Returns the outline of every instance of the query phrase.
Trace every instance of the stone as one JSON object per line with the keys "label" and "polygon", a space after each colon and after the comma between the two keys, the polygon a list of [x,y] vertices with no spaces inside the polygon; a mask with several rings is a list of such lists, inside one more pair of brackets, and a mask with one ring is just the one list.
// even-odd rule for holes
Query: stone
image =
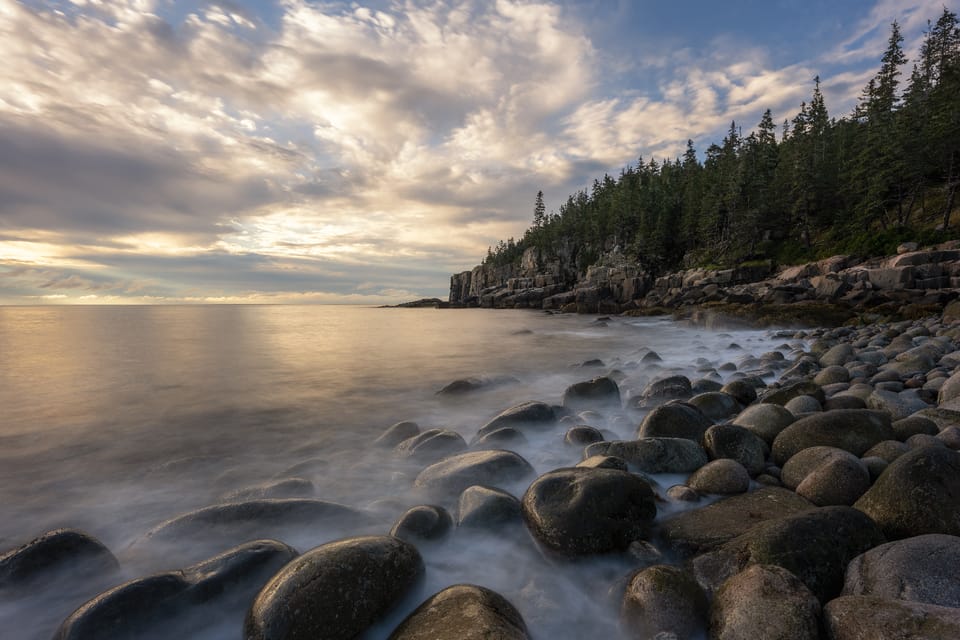
{"label": "stone", "polygon": [[854,505],[873,519],[883,531],[889,540],[893,540],[934,533],[950,535],[960,535],[960,453],[946,448],[933,446],[914,449],[902,455],[890,464],[873,485]]}
{"label": "stone", "polygon": [[422,463],[431,463],[447,456],[461,452],[467,449],[467,443],[460,434],[448,429],[435,428],[427,430],[396,445],[393,450],[395,455]]}
{"label": "stone", "polygon": [[664,402],[673,399],[685,399],[691,397],[692,393],[692,388],[691,381],[685,376],[679,375],[675,375],[650,382],[643,390],[639,398],[643,402],[653,404]]}
{"label": "stone", "polygon": [[221,499],[226,502],[241,502],[250,500],[280,498],[311,498],[315,493],[314,484],[309,480],[302,478],[284,478],[235,490],[224,495]]}
{"label": "stone", "polygon": [[491,529],[522,523],[521,507],[518,499],[510,493],[491,487],[480,485],[475,485],[469,487],[462,492],[458,501],[458,515],[457,526],[462,528]]}
{"label": "stone", "polygon": [[324,544],[305,553],[284,566],[258,593],[247,614],[244,626],[244,640],[310,640],[320,637],[333,640],[354,638],[386,615],[420,583],[424,574],[424,563],[415,546],[399,538],[388,536],[366,536],[349,538]]}
{"label": "stone", "polygon": [[440,396],[456,397],[482,390],[484,390],[519,382],[518,379],[512,376],[482,376],[478,377],[472,377],[455,380],[441,388],[436,394]]}
{"label": "stone", "polygon": [[584,457],[588,458],[595,455],[614,456],[625,460],[631,469],[648,473],[691,473],[709,462],[705,449],[696,442],[683,438],[643,438],[638,440],[601,442],[588,445],[584,451]]}
{"label": "stone", "polygon": [[805,449],[790,458],[783,466],[781,477],[784,485],[818,506],[839,505],[851,505],[870,487],[870,474],[865,464],[856,456],[844,450],[835,447],[818,446]]}
{"label": "stone", "polygon": [[897,392],[883,390],[878,388],[866,399],[866,406],[870,409],[887,411],[894,421],[909,417],[913,414],[930,406],[918,396],[916,390],[908,390]]}
{"label": "stone", "polygon": [[598,468],[617,469],[628,472],[629,468],[627,462],[621,458],[614,456],[594,455],[578,463],[576,466],[586,468]]}
{"label": "stone", "polygon": [[707,392],[696,395],[689,399],[687,403],[699,409],[702,414],[712,421],[717,421],[725,419],[738,413],[741,408],[739,403],[732,395],[719,391]]}
{"label": "stone", "polygon": [[853,559],[847,567],[843,595],[866,595],[952,607],[960,607],[960,582],[957,578],[957,568],[960,564],[960,537],[940,534],[926,534],[880,545]]}
{"label": "stone", "polygon": [[54,640],[87,640],[107,637],[113,640],[135,640],[160,627],[168,637],[190,637],[193,624],[187,616],[202,604],[217,601],[220,606],[219,614],[223,615],[223,609],[245,608],[267,580],[297,555],[295,550],[275,540],[258,540],[246,543],[217,556],[181,570],[158,574],[129,581],[100,594],[79,607],[64,620],[54,636]]}
{"label": "stone", "polygon": [[748,407],[734,418],[733,424],[744,427],[765,441],[768,445],[772,445],[777,435],[791,424],[796,421],[796,417],[789,411],[780,405],[772,404],[758,404]]}
{"label": "stone", "polygon": [[839,383],[848,383],[851,377],[848,369],[839,365],[833,365],[826,367],[816,374],[813,379],[814,383],[822,387],[827,385]]}
{"label": "stone", "polygon": [[960,397],[960,370],[949,377],[947,379],[940,388],[938,393],[937,400],[938,404],[942,404]]}
{"label": "stone", "polygon": [[900,441],[905,441],[910,437],[917,434],[923,434],[936,436],[940,431],[936,423],[929,419],[919,415],[914,415],[894,421],[892,425],[896,439]]}
{"label": "stone", "polygon": [[586,425],[575,425],[567,430],[564,437],[564,443],[574,446],[585,446],[596,442],[600,442],[605,439],[602,433],[596,428]]}
{"label": "stone", "polygon": [[40,580],[53,580],[65,570],[76,571],[92,574],[111,574],[119,570],[119,565],[113,554],[98,540],[86,533],[75,529],[63,529],[51,530],[21,546],[9,550],[0,555],[0,593],[10,590],[23,588]]}
{"label": "stone", "polygon": [[566,468],[546,473],[535,480],[526,491],[521,501],[522,513],[527,527],[537,541],[547,549],[563,556],[571,557],[625,550],[632,541],[645,538],[650,524],[656,515],[655,495],[649,484],[638,476],[622,471],[606,469]]}
{"label": "stone", "polygon": [[679,401],[655,407],[642,421],[637,432],[637,439],[650,438],[684,438],[698,443],[702,442],[703,435],[713,422],[694,406]]}
{"label": "stone", "polygon": [[770,452],[775,463],[781,465],[800,450],[814,446],[831,446],[846,450],[859,457],[871,447],[879,442],[894,438],[891,422],[887,414],[875,411],[851,409],[829,411],[801,418],[783,430],[775,439]]}
{"label": "stone", "polygon": [[706,595],[691,575],[681,568],[662,564],[649,567],[635,574],[629,583],[623,598],[620,615],[621,626],[626,637],[639,639],[658,638],[687,638],[700,636],[706,631],[708,619],[708,603]]}
{"label": "stone", "polygon": [[743,406],[747,406],[756,401],[757,397],[756,388],[744,380],[732,380],[721,387],[719,390],[732,396]]}
{"label": "stone", "polygon": [[904,443],[897,440],[887,440],[879,443],[863,454],[862,458],[873,457],[877,457],[882,459],[888,463],[892,462],[901,455],[911,448]]}
{"label": "stone", "polygon": [[723,498],[704,507],[672,516],[661,523],[660,534],[670,549],[684,556],[693,556],[709,551],[745,533],[757,524],[795,514],[815,508],[813,504],[791,491],[777,487],[762,487],[751,492]]}
{"label": "stone", "polygon": [[409,421],[403,421],[394,424],[386,429],[374,442],[375,446],[383,448],[392,448],[406,439],[414,437],[420,433],[419,425],[415,422]]}
{"label": "stone", "polygon": [[729,458],[738,462],[743,465],[752,477],[763,471],[768,450],[768,446],[761,438],[745,428],[734,424],[723,424],[710,427],[704,434],[704,447],[711,459]]}
{"label": "stone", "polygon": [[822,367],[841,366],[854,359],[856,354],[854,348],[849,343],[842,343],[832,347],[820,357],[820,363]]}
{"label": "stone", "polygon": [[412,542],[437,540],[447,535],[453,527],[453,520],[449,512],[441,506],[433,505],[419,505],[411,508],[401,515],[390,531],[390,535]]}
{"label": "stone", "polygon": [[795,576],[787,570],[775,565],[754,565],[723,582],[717,590],[710,611],[710,639],[715,640],[738,640],[753,639],[774,640],[819,640],[820,603],[811,591]]}
{"label": "stone", "polygon": [[960,609],[871,596],[843,596],[828,603],[824,608],[823,622],[829,640],[922,640],[960,638]]}
{"label": "stone", "polygon": [[477,434],[478,438],[501,427],[512,427],[522,430],[528,429],[541,430],[547,429],[555,424],[558,418],[553,407],[543,402],[527,402],[510,408],[502,412],[481,427]]}
{"label": "stone", "polygon": [[750,477],[745,467],[737,461],[729,459],[718,459],[710,462],[693,473],[687,481],[687,485],[699,492],[707,494],[731,494],[742,493],[748,490],[750,485]]}
{"label": "stone", "polygon": [[815,397],[821,404],[825,399],[825,395],[820,386],[810,381],[799,381],[794,383],[788,384],[779,389],[772,390],[761,398],[762,403],[776,404],[782,406],[794,398],[800,395],[809,395]]}
{"label": "stone", "polygon": [[819,401],[812,396],[806,395],[799,395],[788,401],[783,407],[799,418],[806,414],[819,412],[823,410]]}
{"label": "stone", "polygon": [[693,558],[689,563],[699,583],[711,594],[727,579],[753,565],[777,565],[789,571],[799,578],[822,603],[836,597],[842,590],[845,569],[852,559],[886,541],[877,525],[861,511],[847,506],[830,506],[811,510],[760,523],[716,549]]}
{"label": "stone", "polygon": [[417,477],[414,484],[419,488],[446,494],[458,494],[471,485],[482,484],[499,487],[520,482],[532,476],[534,471],[530,464],[522,457],[512,451],[498,450],[486,450],[464,453],[447,458],[425,468]]}
{"label": "stone", "polygon": [[528,640],[529,636],[524,620],[515,607],[501,595],[489,589],[474,585],[460,584],[446,588],[427,599],[394,630],[387,640]]}
{"label": "stone", "polygon": [[605,376],[595,378],[589,381],[575,383],[564,391],[562,403],[565,408],[575,411],[587,409],[606,409],[612,407],[620,410],[621,404],[621,398],[619,388],[616,382],[610,378]]}
{"label": "stone", "polygon": [[515,447],[523,446],[529,443],[525,435],[520,431],[513,427],[502,427],[486,434],[476,439],[471,443],[470,448],[474,450],[487,449],[508,449]]}

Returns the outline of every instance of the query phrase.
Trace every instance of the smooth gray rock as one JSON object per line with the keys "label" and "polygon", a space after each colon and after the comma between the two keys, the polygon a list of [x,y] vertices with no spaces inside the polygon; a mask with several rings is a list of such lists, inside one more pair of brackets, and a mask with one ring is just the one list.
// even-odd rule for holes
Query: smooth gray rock
{"label": "smooth gray rock", "polygon": [[777,435],[791,424],[796,421],[796,417],[788,410],[778,404],[757,404],[746,408],[732,421],[733,424],[744,427],[765,441],[768,445],[772,445]]}
{"label": "smooth gray rock", "polygon": [[605,439],[600,430],[588,425],[576,425],[569,428],[565,434],[564,439],[564,443],[574,446],[585,446],[596,442],[600,442]]}
{"label": "smooth gray rock", "polygon": [[783,406],[795,416],[800,417],[806,414],[818,412],[822,411],[822,406],[818,400],[812,396],[806,395],[802,395],[792,398]]}
{"label": "smooth gray rock", "polygon": [[504,427],[513,427],[521,430],[528,429],[541,430],[546,429],[554,425],[558,418],[553,407],[543,402],[526,402],[505,410],[481,427],[476,435],[477,439],[494,430]]}
{"label": "smooth gray rock", "polygon": [[799,419],[781,432],[774,441],[771,452],[774,461],[781,465],[795,454],[803,449],[814,446],[830,446],[840,448],[859,456],[879,442],[894,438],[889,416],[881,412],[853,409],[830,411],[812,415]]}
{"label": "smooth gray rock", "polygon": [[283,478],[256,485],[250,486],[235,490],[223,495],[221,499],[227,502],[241,502],[262,499],[309,498],[315,495],[315,488],[312,482],[304,478]]}
{"label": "smooth gray rock", "polygon": [[423,561],[415,546],[391,535],[349,538],[325,544],[308,551],[283,567],[258,593],[246,616],[244,631],[244,640],[313,640],[320,638],[335,640],[353,639],[387,614],[418,585],[424,573]]}
{"label": "smooth gray rock", "polygon": [[638,440],[601,442],[588,445],[584,451],[584,457],[588,458],[595,455],[614,456],[625,460],[632,469],[648,473],[689,473],[695,471],[708,462],[708,458],[704,449],[696,442],[683,438],[643,438]]}
{"label": "smooth gray rock", "polygon": [[942,404],[955,399],[960,398],[960,369],[947,379],[940,388],[937,397],[937,403]]}
{"label": "smooth gray rock", "polygon": [[46,533],[21,546],[9,550],[0,555],[0,593],[9,590],[23,588],[39,580],[52,580],[65,570],[76,571],[93,574],[112,574],[120,568],[115,557],[101,542],[84,532],[74,529],[56,529]]}
{"label": "smooth gray rock", "polygon": [[514,447],[522,447],[529,443],[525,435],[520,431],[513,427],[502,427],[493,431],[489,432],[473,441],[470,446],[471,450],[490,449],[508,449]]}
{"label": "smooth gray rock", "polygon": [[801,395],[808,395],[812,396],[822,403],[825,399],[825,395],[821,387],[811,381],[800,381],[788,384],[778,389],[772,390],[762,397],[761,402],[771,404],[784,405],[792,399]]}
{"label": "smooth gray rock", "polygon": [[510,493],[497,489],[480,485],[474,485],[464,490],[461,494],[458,501],[458,518],[457,525],[464,528],[491,529],[522,523],[521,507],[518,499]]}
{"label": "smooth gray rock", "polygon": [[844,596],[828,602],[824,609],[823,622],[829,640],[946,640],[960,637],[960,609],[871,596]]}
{"label": "smooth gray rock", "polygon": [[593,468],[601,468],[616,469],[624,471],[628,471],[629,467],[626,461],[621,458],[614,456],[594,455],[578,463],[576,467]]}
{"label": "smooth gray rock", "polygon": [[688,400],[686,402],[700,410],[702,414],[712,421],[717,421],[725,419],[736,414],[740,411],[741,407],[738,401],[732,395],[719,391],[699,393]]}
{"label": "smooth gray rock", "polygon": [[399,517],[389,534],[413,543],[440,539],[447,535],[453,527],[453,519],[449,512],[441,506],[433,505],[419,505],[411,508]]}
{"label": "smooth gray rock", "polygon": [[820,364],[825,367],[834,366],[840,366],[855,358],[855,350],[849,343],[841,343],[831,348],[820,357]]}
{"label": "smooth gray rock", "polygon": [[871,487],[854,505],[873,519],[880,527],[888,538],[892,540],[933,533],[952,535],[960,535],[960,453],[943,447],[924,447],[909,451],[892,462]]}
{"label": "smooth gray rock", "polygon": [[866,399],[866,408],[885,411],[889,413],[894,421],[906,418],[919,411],[926,409],[930,406],[917,395],[917,391],[913,389],[897,392],[875,389],[871,395]]}
{"label": "smooth gray rock", "polygon": [[822,607],[816,597],[799,579],[787,570],[775,565],[754,565],[726,580],[717,590],[710,611],[710,639],[715,640],[741,640],[752,639],[775,640],[819,640],[819,621]]}
{"label": "smooth gray rock", "polygon": [[628,585],[623,598],[620,615],[621,625],[627,637],[640,639],[668,637],[679,638],[697,637],[706,631],[708,620],[708,599],[692,575],[678,567],[660,564],[649,567],[635,574]]}
{"label": "smooth gray rock", "polygon": [[823,369],[814,376],[813,382],[822,387],[832,384],[839,383],[848,383],[851,377],[849,370],[843,366],[833,365]]}
{"label": "smooth gray rock", "polygon": [[785,486],[794,490],[801,496],[818,506],[851,505],[869,488],[871,479],[866,465],[857,457],[844,450],[831,447],[810,447],[799,452],[784,464],[781,478]]}
{"label": "smooth gray rock", "polygon": [[853,559],[847,567],[843,595],[868,595],[900,600],[906,600],[941,606],[960,607],[960,581],[957,577],[957,568],[960,564],[960,537],[940,534],[927,534],[880,545]]}
{"label": "smooth gray rock", "polygon": [[403,421],[394,424],[386,429],[374,442],[375,446],[383,448],[392,448],[401,442],[417,435],[421,432],[418,423],[410,421]]}
{"label": "smooth gray rock", "polygon": [[566,468],[549,472],[536,479],[526,491],[521,501],[522,511],[527,527],[537,541],[549,550],[568,557],[625,550],[632,541],[645,538],[657,511],[654,492],[648,483],[634,474],[611,469]]}
{"label": "smooth gray rock", "polygon": [[685,376],[677,375],[651,381],[643,390],[638,399],[647,403],[654,403],[663,402],[673,399],[684,399],[692,396],[692,388],[691,381]]}
{"label": "smooth gray rock", "polygon": [[474,585],[460,584],[446,588],[427,599],[397,627],[388,640],[528,640],[529,636],[524,620],[515,607],[501,595],[489,589]]}
{"label": "smooth gray rock", "polygon": [[884,460],[888,463],[892,462],[901,455],[909,451],[911,447],[904,443],[897,440],[885,440],[875,445],[865,452],[862,457],[878,457]]}
{"label": "smooth gray rock", "polygon": [[613,407],[620,410],[621,404],[621,398],[619,388],[616,382],[608,377],[604,376],[595,378],[589,381],[579,382],[570,386],[564,391],[562,403],[565,408],[575,411],[580,411],[586,409],[607,409]]}
{"label": "smooth gray rock", "polygon": [[917,434],[923,434],[936,436],[939,432],[937,424],[928,418],[918,415],[914,415],[894,421],[892,425],[896,439],[900,441],[905,441],[910,437]]}
{"label": "smooth gray rock", "polygon": [[447,456],[462,452],[467,449],[467,443],[460,434],[448,429],[435,428],[424,431],[403,441],[394,447],[394,454],[402,458],[407,458],[422,463],[431,463]]}
{"label": "smooth gray rock", "polygon": [[480,484],[500,487],[522,481],[534,475],[534,470],[524,458],[513,452],[502,450],[485,450],[464,453],[444,459],[425,468],[417,477],[414,483],[416,487],[440,493],[457,495],[471,485]]}
{"label": "smooth gray rock", "polygon": [[744,466],[752,477],[763,471],[768,451],[768,446],[761,438],[745,428],[734,424],[713,425],[704,434],[704,447],[711,459],[729,458],[735,460]]}
{"label": "smooth gray rock", "polygon": [[698,409],[691,405],[679,402],[674,402],[654,408],[642,421],[637,432],[637,438],[684,438],[698,443],[702,442],[703,435],[713,422]]}
{"label": "smooth gray rock", "polygon": [[732,396],[743,406],[747,406],[756,401],[757,397],[756,388],[751,384],[743,380],[732,380],[721,387],[719,390]]}
{"label": "smooth gray rock", "polygon": [[687,485],[699,492],[707,494],[736,494],[746,492],[750,485],[750,476],[745,467],[737,461],[730,459],[717,459],[708,463],[693,473],[687,480]]}

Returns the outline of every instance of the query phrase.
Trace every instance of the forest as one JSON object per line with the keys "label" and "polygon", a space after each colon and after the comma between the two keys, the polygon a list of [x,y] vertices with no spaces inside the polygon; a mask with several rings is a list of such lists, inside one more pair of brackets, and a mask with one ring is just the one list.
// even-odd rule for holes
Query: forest
{"label": "forest", "polygon": [[644,161],[623,168],[617,177],[606,175],[568,197],[556,212],[546,213],[541,191],[536,197],[532,224],[519,241],[511,238],[489,249],[483,264],[502,265],[519,261],[526,247],[537,247],[546,260],[565,249],[574,255],[581,271],[614,246],[653,274],[697,266],[731,266],[757,261],[792,264],[841,253],[867,257],[892,253],[901,241],[931,243],[960,237],[960,231],[952,221],[960,179],[960,29],[956,14],[947,9],[927,28],[917,60],[908,64],[899,25],[894,21],[879,69],[864,88],[853,113],[839,118],[829,116],[817,76],[809,101],[802,103],[796,116],[778,126],[767,109],[754,130],[744,137],[740,124],[733,122],[721,143],[708,146],[702,162],[691,139],[682,158]]}

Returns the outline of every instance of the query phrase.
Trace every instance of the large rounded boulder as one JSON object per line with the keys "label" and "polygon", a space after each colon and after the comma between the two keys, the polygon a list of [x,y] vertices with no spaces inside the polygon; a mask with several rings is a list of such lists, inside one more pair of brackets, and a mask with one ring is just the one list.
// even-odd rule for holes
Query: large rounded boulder
{"label": "large rounded boulder", "polygon": [[819,640],[819,622],[821,610],[819,601],[799,579],[787,570],[775,565],[754,565],[726,580],[717,590],[710,611],[710,638],[717,640],[741,640],[752,639],[775,640]]}
{"label": "large rounded boulder", "polygon": [[479,429],[476,438],[480,438],[488,433],[503,427],[512,427],[520,429],[545,429],[555,424],[557,417],[555,410],[552,406],[542,402],[533,401],[520,404],[505,410],[492,419]]}
{"label": "large rounded boulder", "polygon": [[781,477],[783,484],[818,506],[843,505],[850,506],[870,487],[870,472],[862,460],[845,450],[833,447],[817,446],[802,450],[790,458],[783,467]]}
{"label": "large rounded boulder", "polygon": [[631,542],[645,538],[650,524],[656,515],[655,494],[648,483],[636,475],[613,469],[565,468],[546,473],[535,480],[526,491],[521,501],[524,521],[536,540],[548,550],[569,557],[626,550]]}
{"label": "large rounded boulder", "polygon": [[598,455],[617,457],[627,462],[628,466],[644,473],[692,473],[709,462],[704,449],[697,442],[684,438],[654,438],[650,437],[631,441],[621,441],[599,442],[587,446],[583,454],[585,459]]}
{"label": "large rounded boulder", "polygon": [[765,442],[758,436],[741,426],[729,424],[711,426],[704,434],[704,446],[711,459],[732,459],[743,465],[752,476],[756,476],[764,470],[768,448]]}
{"label": "large rounded boulder", "polygon": [[73,529],[57,529],[46,533],[23,545],[8,551],[0,555],[0,592],[10,589],[20,588],[39,579],[51,579],[64,570],[80,570],[94,575],[111,573],[119,570],[119,564],[111,552],[99,541],[84,532]]}
{"label": "large rounded boulder", "polygon": [[422,470],[415,480],[415,486],[421,489],[455,495],[474,484],[481,484],[501,487],[522,481],[534,474],[532,466],[522,457],[514,452],[503,450],[484,450],[464,453],[444,459]]}
{"label": "large rounded boulder", "polygon": [[678,567],[660,564],[649,567],[635,574],[629,581],[622,602],[620,617],[621,625],[627,637],[641,639],[666,637],[675,638],[688,638],[701,636],[707,628],[708,602],[706,595],[691,574]]}
{"label": "large rounded boulder", "polygon": [[613,408],[620,409],[621,405],[621,398],[619,388],[616,382],[610,378],[604,376],[587,381],[575,383],[566,389],[563,395],[563,406],[575,412],[583,410]]}
{"label": "large rounded boulder", "polygon": [[784,429],[774,440],[772,448],[772,456],[776,464],[782,465],[791,457],[803,449],[815,446],[828,446],[840,448],[859,456],[881,441],[895,439],[889,415],[882,412],[857,409],[827,411],[801,418]]}
{"label": "large rounded boulder", "polygon": [[878,524],[889,539],[900,539],[924,534],[937,533],[955,536],[960,535],[960,453],[941,446],[930,446],[911,450],[895,460],[886,468],[873,485],[854,505],[873,519]]}
{"label": "large rounded boulder", "polygon": [[467,449],[467,442],[457,433],[448,429],[435,428],[424,431],[401,442],[394,447],[394,454],[400,457],[410,459],[422,463],[431,463],[447,456],[461,452]]}
{"label": "large rounded boulder", "polygon": [[833,600],[824,607],[823,624],[829,640],[859,640],[874,639],[909,640],[942,640],[960,638],[960,609],[900,600],[895,600],[874,596],[843,596]]}
{"label": "large rounded boulder", "polygon": [[529,636],[523,618],[514,606],[502,596],[492,590],[475,585],[462,584],[449,587],[430,597],[405,619],[389,637],[390,640],[528,640]]}
{"label": "large rounded boulder", "polygon": [[355,638],[393,609],[420,581],[424,573],[423,561],[415,546],[398,538],[390,536],[368,536],[344,539],[317,547],[288,563],[265,585],[256,597],[247,614],[244,627],[244,640],[312,640],[319,638],[334,640]]}
{"label": "large rounded boulder", "polygon": [[796,417],[789,411],[780,405],[767,403],[751,405],[741,412],[733,419],[732,423],[745,428],[765,441],[768,445],[772,445],[778,434],[796,421]]}
{"label": "large rounded boulder", "polygon": [[714,423],[698,409],[692,405],[680,402],[672,402],[653,409],[644,419],[637,430],[637,438],[684,438],[698,443],[702,442],[704,434]]}

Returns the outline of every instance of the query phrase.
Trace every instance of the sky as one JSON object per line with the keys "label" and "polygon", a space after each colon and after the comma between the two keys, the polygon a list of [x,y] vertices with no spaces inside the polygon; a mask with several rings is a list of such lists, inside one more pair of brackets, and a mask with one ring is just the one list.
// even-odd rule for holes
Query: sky
{"label": "sky", "polygon": [[901,24],[907,55],[913,58],[926,27],[948,6],[943,0],[566,0],[362,0],[357,2],[200,0],[0,0],[0,237],[0,304],[328,303],[383,304],[448,295],[450,274],[472,268],[498,240],[521,236],[531,222],[537,190],[542,190],[549,213],[569,195],[641,158],[675,158],[690,138],[701,153],[736,121],[746,135],[769,107],[777,123],[795,115],[819,74],[829,113],[837,118],[849,114],[868,79],[877,71],[893,19]]}

